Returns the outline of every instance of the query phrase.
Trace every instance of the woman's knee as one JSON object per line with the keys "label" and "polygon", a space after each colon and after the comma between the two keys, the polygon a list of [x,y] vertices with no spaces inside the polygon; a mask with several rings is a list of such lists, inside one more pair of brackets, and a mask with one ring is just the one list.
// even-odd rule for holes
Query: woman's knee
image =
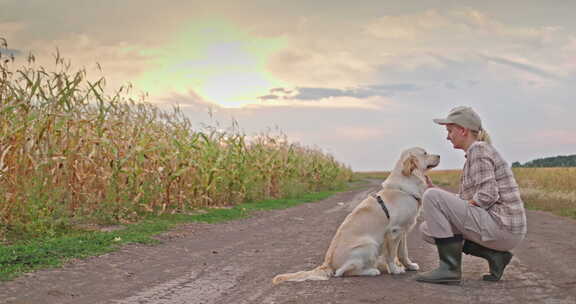
{"label": "woman's knee", "polygon": [[428,188],[424,193],[422,199],[423,205],[425,209],[428,207],[436,206],[446,200],[443,197],[445,193],[443,190],[434,188]]}
{"label": "woman's knee", "polygon": [[425,201],[434,201],[438,199],[441,195],[442,190],[435,188],[428,188],[423,194],[422,200]]}

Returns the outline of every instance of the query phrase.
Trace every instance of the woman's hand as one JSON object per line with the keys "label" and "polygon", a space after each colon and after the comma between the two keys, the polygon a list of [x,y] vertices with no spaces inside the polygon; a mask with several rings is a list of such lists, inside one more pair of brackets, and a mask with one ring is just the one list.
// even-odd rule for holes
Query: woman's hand
{"label": "woman's hand", "polygon": [[425,174],[426,183],[428,188],[433,188],[437,187],[432,181],[430,177],[426,175]]}
{"label": "woman's hand", "polygon": [[481,206],[474,201],[472,200],[470,200],[468,201],[470,205],[479,207]]}

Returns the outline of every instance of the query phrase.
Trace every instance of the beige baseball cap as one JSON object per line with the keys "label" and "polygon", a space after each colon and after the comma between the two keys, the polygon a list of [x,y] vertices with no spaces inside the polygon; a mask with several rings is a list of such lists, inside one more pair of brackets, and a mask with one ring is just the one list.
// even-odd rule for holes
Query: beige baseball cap
{"label": "beige baseball cap", "polygon": [[479,116],[471,107],[463,106],[458,106],[451,110],[446,118],[433,119],[434,122],[441,125],[452,124],[456,124],[469,129],[476,131],[482,130],[482,124],[481,120]]}

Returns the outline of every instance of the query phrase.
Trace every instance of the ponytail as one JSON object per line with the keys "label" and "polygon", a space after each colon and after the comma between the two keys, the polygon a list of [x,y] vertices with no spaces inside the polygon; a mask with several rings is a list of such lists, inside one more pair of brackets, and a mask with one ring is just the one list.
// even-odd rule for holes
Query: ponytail
{"label": "ponytail", "polygon": [[491,139],[489,135],[486,130],[482,129],[479,131],[475,131],[473,132],[476,137],[477,140],[480,141],[487,142],[485,143],[491,144]]}

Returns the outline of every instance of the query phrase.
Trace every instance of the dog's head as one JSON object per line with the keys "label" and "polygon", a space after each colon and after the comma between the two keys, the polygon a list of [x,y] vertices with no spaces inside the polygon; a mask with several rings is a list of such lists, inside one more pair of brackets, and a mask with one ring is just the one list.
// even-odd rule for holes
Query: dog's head
{"label": "dog's head", "polygon": [[420,173],[422,173],[437,166],[440,161],[440,155],[428,154],[423,148],[415,147],[403,151],[401,159],[402,163],[402,174],[405,176],[409,176],[413,174],[416,169]]}

